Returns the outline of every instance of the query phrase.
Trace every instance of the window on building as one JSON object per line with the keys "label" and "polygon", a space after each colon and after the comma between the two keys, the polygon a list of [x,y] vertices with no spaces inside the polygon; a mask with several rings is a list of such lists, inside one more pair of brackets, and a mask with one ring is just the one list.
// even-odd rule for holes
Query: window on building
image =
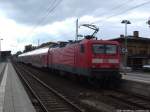
{"label": "window on building", "polygon": [[133,55],[133,51],[134,50],[130,49],[128,50],[128,54]]}
{"label": "window on building", "polygon": [[142,55],[146,55],[147,54],[145,50],[141,50],[140,53]]}

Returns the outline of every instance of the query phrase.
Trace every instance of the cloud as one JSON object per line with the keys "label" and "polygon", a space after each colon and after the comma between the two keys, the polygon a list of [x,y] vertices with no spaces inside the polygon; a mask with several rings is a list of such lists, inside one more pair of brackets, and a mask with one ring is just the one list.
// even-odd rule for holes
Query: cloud
{"label": "cloud", "polygon": [[[2,42],[2,50],[13,50],[14,53],[19,50],[23,50],[25,45],[30,44],[37,45],[38,40],[40,40],[40,43],[51,41],[57,41],[62,40],[67,41],[75,38],[75,24],[76,18],[79,18],[79,24],[88,23],[93,23],[99,26],[100,32],[96,35],[101,39],[107,39],[117,37],[121,34],[124,34],[124,25],[120,23],[124,18],[130,20],[132,24],[128,26],[128,34],[131,35],[133,30],[139,30],[141,36],[148,37],[149,30],[148,25],[145,24],[147,20],[150,15],[149,13],[150,9],[148,4],[142,7],[126,12],[129,9],[148,0],[126,0],[122,1],[118,0],[89,0],[91,1],[83,0],[63,0],[53,12],[45,19],[44,23],[40,24],[39,23],[46,15],[48,10],[49,10],[59,2],[62,0],[28,0],[24,1],[20,0],[2,0],[0,6],[0,25],[1,23],[0,32],[0,36],[5,39]],[[91,34],[93,31],[83,27],[79,29],[79,34]]]}
{"label": "cloud", "polygon": [[2,50],[9,50],[16,49],[16,50],[20,49],[19,44],[23,44],[21,43],[17,43],[17,41],[16,40],[23,37],[29,30],[28,27],[27,27],[23,25],[19,25],[14,21],[10,19],[6,18],[2,16],[0,16],[0,26],[1,24],[0,31],[0,38],[2,38],[3,39],[1,43],[2,44],[1,47],[2,45]]}
{"label": "cloud", "polygon": [[44,0],[45,1],[37,0],[28,0],[24,1],[20,0],[11,0],[3,0],[2,2],[1,0],[0,9],[1,9],[5,12],[6,16],[14,20],[18,23],[18,22],[22,24],[33,25],[39,24],[39,20],[40,22],[44,16],[47,14],[48,8],[50,9],[54,7],[57,2],[61,2],[60,3],[56,9],[51,13],[50,14],[44,23],[45,24],[40,24],[42,25],[49,24],[56,21],[61,21],[68,18],[78,17],[79,18],[86,15],[96,17],[101,17],[111,15],[117,12],[119,12],[131,7],[136,6],[134,5],[139,4],[145,2],[142,0],[138,0],[138,2],[134,0],[133,0],[129,2],[129,0],[122,1],[118,0],[98,0],[100,1],[95,0],[91,0],[87,2],[87,0]]}

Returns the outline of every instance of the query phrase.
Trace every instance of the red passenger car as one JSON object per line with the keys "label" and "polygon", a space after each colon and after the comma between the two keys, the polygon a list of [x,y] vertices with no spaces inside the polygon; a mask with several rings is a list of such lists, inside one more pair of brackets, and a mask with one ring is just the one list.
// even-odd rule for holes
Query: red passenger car
{"label": "red passenger car", "polygon": [[61,46],[53,48],[50,48],[49,52],[48,63],[48,67],[52,69],[55,69],[68,72],[79,75],[82,76],[80,75],[91,77],[101,78],[104,75],[111,76],[116,75],[118,78],[119,74],[120,60],[119,43],[114,41],[95,40],[91,39],[85,39],[79,42],[75,42],[69,43],[65,46]]}
{"label": "red passenger car", "polygon": [[38,49],[28,52],[24,53],[20,55],[19,54],[18,61],[28,64],[30,64],[37,67],[44,68],[42,67],[47,67],[48,53],[49,47],[47,47]]}

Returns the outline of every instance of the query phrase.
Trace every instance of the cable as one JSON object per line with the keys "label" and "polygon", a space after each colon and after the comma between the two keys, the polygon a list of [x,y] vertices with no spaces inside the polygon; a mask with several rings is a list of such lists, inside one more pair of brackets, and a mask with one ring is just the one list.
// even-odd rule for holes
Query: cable
{"label": "cable", "polygon": [[[121,12],[117,14],[112,15],[105,18],[105,20],[105,21],[109,19],[117,16],[122,15],[125,13],[138,8],[148,4],[150,3],[150,1],[146,2],[145,2],[141,4],[140,4],[128,9]],[[104,20],[99,20],[101,21],[93,22],[93,24],[96,23],[103,22]]]}
{"label": "cable", "polygon": [[28,32],[27,37],[34,32],[34,30],[38,28],[40,25],[44,23],[46,19],[50,14],[51,13],[52,13],[61,2],[63,0],[55,0],[51,3],[50,4],[47,9],[46,12],[46,14],[42,16],[42,17],[34,27],[33,25],[33,27],[29,33]]}
{"label": "cable", "polygon": [[127,0],[127,1],[114,7],[110,9],[112,11],[108,13],[106,12],[105,14],[105,12],[100,15],[103,16],[104,16],[109,14],[113,11],[117,10],[123,7],[124,5],[129,4],[130,1],[130,3],[136,0]]}
{"label": "cable", "polygon": [[42,24],[42,22],[43,24],[45,20],[50,14],[51,13],[52,13],[61,2],[63,0],[55,0],[53,4],[54,4],[52,8],[50,7],[48,8],[47,13],[41,20],[38,25]]}
{"label": "cable", "polygon": [[[130,3],[136,0],[127,0],[127,1],[121,4],[110,9],[111,11],[111,12],[107,13],[102,13],[101,16],[102,17],[106,15],[112,14],[112,12],[113,11],[117,10],[121,8],[125,5],[129,4],[130,1]],[[93,24],[99,21],[100,21],[104,20],[102,19],[100,20],[99,20],[95,22],[89,23],[92,24]]]}
{"label": "cable", "polygon": [[131,8],[121,12],[121,13],[114,15],[111,16],[107,18],[107,19],[117,16],[122,15],[122,13],[126,13],[127,12],[135,9],[143,6],[144,5],[148,5],[146,4],[150,3],[150,1],[143,3],[135,6]]}

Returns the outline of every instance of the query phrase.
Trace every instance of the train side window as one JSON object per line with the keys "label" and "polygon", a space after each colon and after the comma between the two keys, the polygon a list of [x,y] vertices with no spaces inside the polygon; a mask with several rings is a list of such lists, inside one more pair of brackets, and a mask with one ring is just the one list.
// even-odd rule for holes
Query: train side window
{"label": "train side window", "polygon": [[80,47],[80,52],[83,53],[84,53],[85,49],[83,44],[81,44]]}

